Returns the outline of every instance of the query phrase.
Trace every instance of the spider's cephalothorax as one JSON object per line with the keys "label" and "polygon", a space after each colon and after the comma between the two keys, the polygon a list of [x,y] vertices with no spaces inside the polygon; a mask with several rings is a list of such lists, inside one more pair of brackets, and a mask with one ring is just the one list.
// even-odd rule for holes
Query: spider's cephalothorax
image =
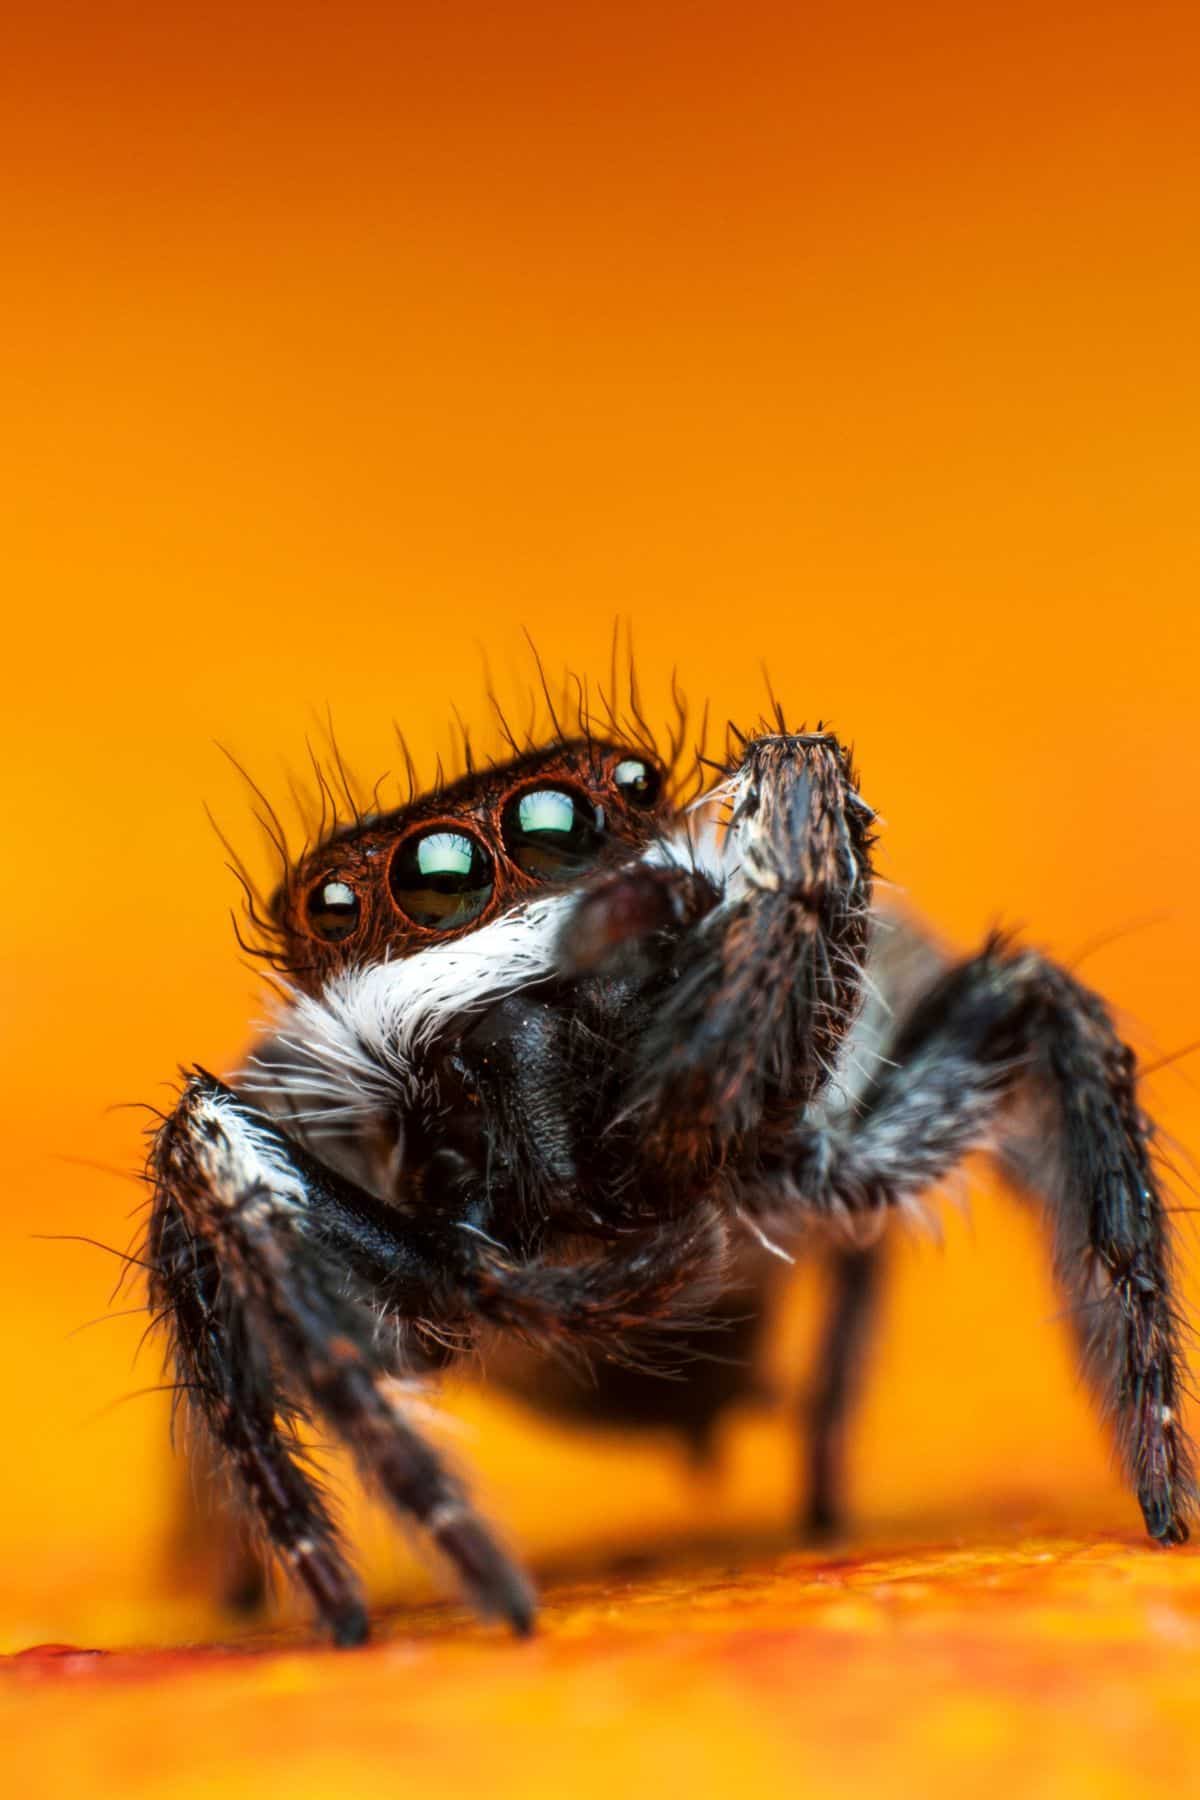
{"label": "spider's cephalothorax", "polygon": [[[488,1334],[589,1355],[592,1383],[574,1387],[557,1360],[511,1377],[543,1402],[631,1423],[674,1424],[699,1449],[725,1404],[754,1390],[757,1339],[777,1250],[817,1228],[830,1235],[835,1298],[811,1402],[809,1528],[827,1530],[838,1521],[841,1440],[879,1280],[879,1224],[934,1185],[971,1149],[987,1144],[1043,1203],[1087,1372],[1108,1411],[1152,1538],[1182,1542],[1197,1497],[1179,1407],[1183,1376],[1164,1215],[1133,1063],[1102,1002],[1056,965],[998,939],[953,963],[909,924],[871,910],[871,819],[847,755],[828,731],[789,733],[782,723],[737,744],[706,805],[680,808],[670,776],[640,744],[561,739],[332,833],[292,868],[269,910],[274,960],[287,979],[277,1016],[232,1084],[195,1070],[152,1147],[151,1302],[168,1324],[180,1381],[210,1466],[227,1468],[267,1549],[304,1585],[339,1643],[364,1637],[365,1609],[326,1504],[297,1451],[292,1422],[311,1417],[342,1439],[386,1498],[445,1554],[477,1607],[528,1630],[534,1605],[527,1583],[406,1411],[402,1376],[425,1373]],[[687,1378],[661,1380],[664,1354]]]}

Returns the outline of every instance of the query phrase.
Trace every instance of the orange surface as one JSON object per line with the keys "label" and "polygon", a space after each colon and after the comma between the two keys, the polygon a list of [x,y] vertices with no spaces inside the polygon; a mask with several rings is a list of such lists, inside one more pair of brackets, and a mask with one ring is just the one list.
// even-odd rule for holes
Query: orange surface
{"label": "orange surface", "polygon": [[385,1621],[382,1640],[354,1659],[273,1642],[242,1651],[64,1653],[62,1646],[37,1647],[0,1668],[0,1719],[55,1738],[54,1770],[62,1791],[198,1797],[248,1792],[251,1773],[263,1791],[314,1800],[427,1790],[516,1796],[796,1792],[853,1796],[1020,1792],[1066,1800],[1191,1791],[1196,1681],[1200,1678],[1200,1565],[1118,1542],[1036,1537],[839,1559],[713,1555],[654,1578],[574,1581],[552,1595],[538,1641],[514,1648],[436,1607]]}
{"label": "orange surface", "polygon": [[[792,713],[829,718],[858,745],[867,793],[885,815],[884,870],[963,945],[998,918],[1017,923],[1115,997],[1148,1061],[1196,1038],[1197,623],[1200,205],[1195,8],[1110,6],[552,7],[138,7],[105,1],[13,17],[0,58],[2,468],[6,670],[2,1096],[7,1167],[0,1199],[0,1363],[9,1467],[0,1495],[0,1650],[57,1640],[111,1650],[222,1634],[202,1595],[167,1574],[170,1477],[163,1396],[111,1402],[158,1379],[135,1317],[102,1322],[112,1274],[99,1252],[31,1240],[41,1230],[126,1242],[136,1191],[100,1170],[138,1162],[140,1118],[111,1104],[160,1098],[178,1060],[229,1066],[260,1003],[227,929],[235,893],[200,802],[255,856],[244,791],[211,742],[227,743],[277,795],[330,704],[347,758],[370,779],[394,762],[393,717],[426,759],[450,747],[451,704],[485,725],[481,651],[508,699],[529,683],[525,625],[551,668],[603,673],[614,614],[632,617],[649,707],[662,710],[673,664],[694,699],[746,720],[762,705],[761,659]],[[1139,1792],[1191,1756],[1194,1559],[1104,1548],[1137,1524],[1075,1378],[1034,1224],[973,1169],[970,1213],[946,1208],[944,1244],[899,1244],[883,1348],[855,1453],[855,1496],[865,1545],[908,1544],[924,1573],[850,1571],[844,1637],[798,1563],[771,1577],[792,1495],[787,1409],[812,1323],[807,1272],[772,1346],[780,1408],[730,1422],[723,1475],[698,1482],[668,1447],[570,1436],[465,1387],[447,1401],[491,1509],[541,1570],[595,1568],[642,1545],[694,1545],[680,1576],[634,1579],[615,1617],[567,1590],[533,1650],[441,1635],[440,1615],[392,1613],[388,1645],[358,1661],[289,1653],[176,1676],[134,1664],[9,1683],[6,1747],[27,1788],[80,1789],[88,1756],[133,1791],[259,1793],[262,1759],[304,1758],[310,1792],[338,1792],[444,1752],[459,1776],[520,1784],[507,1757],[543,1744],[536,1781],[560,1785],[581,1719],[604,1745],[573,1779],[618,1787],[640,1753],[647,1784],[829,1791],[834,1726],[888,1791],[928,1792],[970,1757],[1037,1792]],[[1184,1059],[1147,1085],[1184,1180],[1200,1133],[1195,1067]],[[429,1584],[377,1516],[357,1518],[379,1596],[429,1598]],[[1027,1566],[1016,1533],[1062,1531],[1066,1560]],[[754,1649],[737,1592],[719,1583],[749,1541]],[[944,1571],[918,1547],[953,1540],[986,1559]]]}

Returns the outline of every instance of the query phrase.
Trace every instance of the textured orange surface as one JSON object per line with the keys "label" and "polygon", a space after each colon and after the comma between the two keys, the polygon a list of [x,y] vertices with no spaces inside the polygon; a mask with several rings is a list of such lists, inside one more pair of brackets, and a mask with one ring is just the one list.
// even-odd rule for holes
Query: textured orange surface
{"label": "textured orange surface", "polygon": [[8,1765],[18,1789],[131,1795],[365,1797],[398,1790],[526,1796],[791,1792],[848,1795],[1028,1794],[1066,1799],[1190,1792],[1200,1660],[1200,1563],[1117,1541],[1029,1537],[832,1559],[794,1554],[771,1560],[712,1552],[701,1565],[648,1576],[562,1583],[549,1593],[540,1638],[518,1648],[434,1607],[385,1621],[379,1643],[353,1658],[270,1640],[242,1650],[91,1653],[41,1645],[0,1665],[0,1719],[38,1749]]}
{"label": "textured orange surface", "polygon": [[[158,1380],[137,1318],[104,1318],[112,1271],[101,1252],[31,1240],[41,1230],[127,1242],[141,1118],[112,1104],[161,1099],[180,1059],[229,1068],[262,1001],[227,928],[236,893],[200,804],[256,859],[244,788],[211,744],[225,742],[278,797],[330,704],[348,760],[370,780],[394,762],[393,716],[427,762],[450,746],[450,706],[485,722],[481,650],[507,700],[528,686],[527,625],[552,671],[604,672],[613,615],[632,616],[649,710],[662,711],[673,664],[693,698],[746,721],[762,706],[761,659],[792,714],[830,719],[857,744],[867,793],[884,815],[883,868],[959,944],[1013,922],[1112,994],[1149,1063],[1197,1036],[1195,797],[1199,772],[1200,138],[1194,5],[1058,4],[495,6],[46,4],[7,16],[0,70],[0,346],[5,802],[0,960],[0,1392],[8,1460],[0,1495],[0,1651],[56,1640],[104,1649],[218,1639],[230,1628],[169,1562],[171,1479],[163,1395],[114,1402]],[[756,1550],[748,1616],[720,1581],[740,1542],[785,1548],[795,1460],[788,1424],[812,1330],[813,1274],[803,1270],[771,1349],[778,1405],[730,1421],[720,1472],[699,1479],[670,1447],[560,1433],[466,1384],[449,1392],[447,1433],[512,1539],[550,1572],[690,1543],[695,1573],[635,1587],[612,1620],[583,1594],[554,1601],[549,1638],[518,1650],[475,1633],[443,1645],[436,1613],[357,1662],[301,1654],[158,1673],[119,1661],[10,1684],[6,1749],[37,1775],[65,1758],[77,1792],[93,1755],[132,1791],[257,1793],[263,1759],[303,1761],[310,1792],[351,1792],[345,1746],[363,1729],[378,1773],[448,1755],[466,1786],[527,1754],[531,1783],[646,1784],[829,1791],[836,1736],[877,1788],[924,1793],[975,1758],[1041,1793],[1131,1791],[1192,1747],[1193,1559],[1096,1548],[1138,1523],[1075,1377],[1035,1223],[972,1168],[936,1243],[898,1241],[886,1322],[852,1470],[861,1543],[910,1545],[924,1572],[852,1573],[831,1589]],[[1150,1078],[1185,1205],[1200,1121],[1194,1062]],[[377,1515],[354,1514],[377,1596],[428,1603],[432,1586]],[[938,1568],[920,1544],[1004,1545],[1040,1520],[1066,1537],[1065,1561]],[[1192,1219],[1178,1217],[1194,1317]]]}

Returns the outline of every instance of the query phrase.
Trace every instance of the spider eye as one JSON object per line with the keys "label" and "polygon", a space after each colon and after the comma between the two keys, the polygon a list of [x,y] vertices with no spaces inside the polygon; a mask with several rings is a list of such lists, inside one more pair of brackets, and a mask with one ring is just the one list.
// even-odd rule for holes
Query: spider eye
{"label": "spider eye", "polygon": [[614,785],[624,800],[635,808],[648,809],[656,803],[661,792],[662,778],[658,769],[638,758],[626,758],[618,763],[613,772]]}
{"label": "spider eye", "polygon": [[306,903],[307,920],[312,930],[326,942],[337,942],[348,938],[357,930],[361,917],[361,901],[354,889],[343,880],[336,878],[328,878],[317,883],[309,892]]}
{"label": "spider eye", "polygon": [[474,836],[446,827],[438,827],[415,834],[400,844],[393,857],[389,872],[389,887],[396,905],[413,923],[444,931],[462,926],[478,916],[490,902],[494,884],[492,861],[483,845]]}
{"label": "spider eye", "polygon": [[589,866],[598,856],[602,841],[603,811],[571,790],[546,787],[520,793],[506,805],[501,828],[505,846],[513,861],[526,873],[540,880],[561,880]]}

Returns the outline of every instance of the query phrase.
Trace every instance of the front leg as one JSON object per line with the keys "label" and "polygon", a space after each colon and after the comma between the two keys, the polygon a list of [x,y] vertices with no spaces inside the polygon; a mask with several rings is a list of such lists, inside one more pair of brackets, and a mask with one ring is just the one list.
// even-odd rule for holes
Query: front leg
{"label": "front leg", "polygon": [[444,1314],[452,1304],[441,1272],[380,1205],[313,1161],[221,1083],[197,1073],[155,1143],[152,1167],[156,1189],[149,1241],[152,1305],[168,1326],[180,1377],[193,1414],[221,1449],[270,1546],[307,1587],[326,1626],[339,1644],[361,1641],[367,1627],[361,1599],[318,1491],[296,1458],[287,1420],[318,1413],[332,1427],[401,1515],[419,1524],[452,1564],[477,1608],[527,1632],[534,1616],[531,1590],[435,1452],[406,1421],[393,1393],[394,1362],[384,1352],[364,1276],[386,1266],[393,1299],[408,1318]]}
{"label": "front leg", "polygon": [[151,1307],[164,1323],[185,1401],[183,1412],[203,1435],[203,1448],[193,1453],[211,1473],[228,1471],[244,1502],[252,1538],[259,1536],[292,1577],[306,1588],[327,1630],[339,1646],[361,1644],[368,1631],[364,1599],[322,1494],[297,1455],[291,1429],[293,1409],[281,1391],[267,1357],[247,1329],[246,1317],[222,1279],[211,1247],[191,1230],[182,1209],[161,1188],[156,1198],[148,1244]]}
{"label": "front leg", "polygon": [[915,1201],[973,1148],[995,1148],[1038,1196],[1053,1226],[1055,1273],[1069,1300],[1086,1373],[1115,1426],[1122,1460],[1153,1539],[1182,1543],[1198,1501],[1191,1448],[1180,1413],[1186,1375],[1172,1271],[1169,1226],[1152,1154],[1152,1126],[1137,1102],[1134,1053],[1119,1040],[1104,1002],[1051,962],[993,940],[981,953],[937,978],[903,1023],[854,1111],[802,1129],[766,1149],[747,1207],[771,1230],[813,1216],[853,1219]]}

